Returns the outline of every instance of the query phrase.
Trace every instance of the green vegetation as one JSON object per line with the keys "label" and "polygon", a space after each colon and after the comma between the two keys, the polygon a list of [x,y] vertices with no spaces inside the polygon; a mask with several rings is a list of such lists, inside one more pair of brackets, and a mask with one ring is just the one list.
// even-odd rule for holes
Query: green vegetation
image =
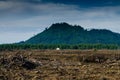
{"label": "green vegetation", "polygon": [[43,44],[45,45],[41,44],[4,44],[0,45],[0,51],[9,50],[17,50],[26,49],[24,50],[29,49],[56,49],[58,47],[61,49],[95,49],[93,50],[102,49],[119,49],[119,46],[118,45],[108,44],[79,44],[75,45],[63,44]]}
{"label": "green vegetation", "polygon": [[95,29],[87,30],[81,27],[82,26],[75,25],[73,26],[66,23],[57,23],[52,25],[48,28],[47,28],[42,32],[34,36],[28,40],[22,43],[33,44],[84,44],[82,43],[89,44],[100,44],[98,43],[105,44],[116,44],[120,45],[120,35],[119,33],[115,33],[109,30],[103,29]]}
{"label": "green vegetation", "polygon": [[58,47],[61,49],[94,49],[95,52],[98,49],[119,49],[120,47],[120,35],[119,33],[115,33],[111,31],[103,29],[97,29],[87,30],[81,27],[82,26],[75,25],[73,26],[66,23],[55,23],[57,24],[52,24],[52,26],[48,28],[46,28],[43,32],[38,34],[26,41],[25,42],[23,41],[16,44],[4,44],[0,45],[0,51],[5,50],[10,50],[17,49],[15,50],[24,49],[56,49]]}

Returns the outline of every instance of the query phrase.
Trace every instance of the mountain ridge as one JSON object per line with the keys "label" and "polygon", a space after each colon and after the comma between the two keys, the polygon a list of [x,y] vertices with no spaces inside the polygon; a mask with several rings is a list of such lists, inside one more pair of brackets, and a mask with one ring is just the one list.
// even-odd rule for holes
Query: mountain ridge
{"label": "mountain ridge", "polygon": [[74,26],[64,22],[63,23],[59,23],[53,24],[48,28],[46,28],[43,32],[39,33],[36,35],[25,41],[25,43],[36,44],[75,44],[88,43],[86,44],[91,43],[89,44],[93,43],[91,44],[96,43],[111,44],[120,44],[120,34],[118,33],[116,33],[106,29],[93,29],[89,30],[89,31],[78,25],[74,25]]}

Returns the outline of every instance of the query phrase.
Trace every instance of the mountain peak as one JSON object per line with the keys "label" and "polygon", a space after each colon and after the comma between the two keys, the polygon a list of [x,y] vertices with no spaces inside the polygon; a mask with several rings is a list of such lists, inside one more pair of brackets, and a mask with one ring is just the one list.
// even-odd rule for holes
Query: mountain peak
{"label": "mountain peak", "polygon": [[65,22],[60,22],[62,23],[56,23],[51,25],[54,26],[58,26],[56,25],[63,26],[61,25],[71,26],[69,24]]}
{"label": "mountain peak", "polygon": [[51,25],[49,29],[51,30],[52,29],[65,30],[75,30],[73,29],[80,30],[84,30],[84,28],[78,25],[74,25],[74,26],[69,24],[65,22],[61,22],[63,23],[56,23]]}
{"label": "mountain peak", "polygon": [[51,25],[50,28],[51,30],[51,28],[53,29],[56,28],[54,29],[59,29],[68,28],[72,26],[67,23],[63,22],[64,23],[56,23]]}

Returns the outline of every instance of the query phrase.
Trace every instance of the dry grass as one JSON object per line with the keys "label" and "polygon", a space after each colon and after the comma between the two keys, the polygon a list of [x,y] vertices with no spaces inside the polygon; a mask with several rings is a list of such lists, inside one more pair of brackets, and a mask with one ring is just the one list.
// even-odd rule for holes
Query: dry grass
{"label": "dry grass", "polygon": [[[82,50],[84,51],[78,50],[62,50],[58,51],[54,50],[22,50],[20,51],[6,51],[0,52],[0,80],[119,80],[120,78],[120,51],[118,50],[101,50],[97,51],[91,50]],[[26,60],[31,62],[36,65],[38,65],[33,68],[29,69],[27,67],[29,66],[22,66],[24,65]],[[2,60],[6,60],[7,64],[3,64]],[[17,59],[17,63],[16,60],[12,60],[16,57]],[[20,57],[21,55],[22,57],[22,58]],[[39,65],[36,64],[41,64]],[[21,59],[18,59],[19,58]],[[32,68],[32,65],[31,66]]]}

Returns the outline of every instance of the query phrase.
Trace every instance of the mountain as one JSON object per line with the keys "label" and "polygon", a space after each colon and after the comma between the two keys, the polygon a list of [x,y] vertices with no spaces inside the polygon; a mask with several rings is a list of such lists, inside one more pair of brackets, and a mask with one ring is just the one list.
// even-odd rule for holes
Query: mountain
{"label": "mountain", "polygon": [[26,41],[25,42],[25,43],[36,44],[74,44],[89,43],[96,43],[111,44],[120,44],[120,35],[119,33],[115,33],[109,30],[103,29],[95,29],[87,30],[80,26],[76,25],[72,26],[74,25],[70,25],[67,23],[55,23],[57,24],[53,24],[48,28],[47,28],[42,32],[32,37]]}

